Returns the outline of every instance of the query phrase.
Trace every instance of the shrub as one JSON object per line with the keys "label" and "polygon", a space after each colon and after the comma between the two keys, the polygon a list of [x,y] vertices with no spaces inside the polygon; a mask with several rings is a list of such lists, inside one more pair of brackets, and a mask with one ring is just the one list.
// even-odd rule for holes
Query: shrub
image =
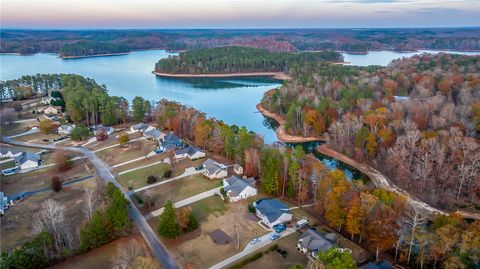
{"label": "shrub", "polygon": [[102,131],[97,132],[97,133],[96,137],[97,141],[104,141],[108,139],[108,134],[102,130]]}
{"label": "shrub", "polygon": [[71,138],[76,141],[80,141],[88,138],[90,134],[90,132],[89,128],[84,125],[76,125],[72,131]]}
{"label": "shrub", "polygon": [[255,213],[255,208],[251,203],[248,207],[248,211],[251,213]]}
{"label": "shrub", "polygon": [[23,108],[21,104],[18,103],[13,106],[13,107],[16,112],[18,112],[22,110]]}
{"label": "shrub", "polygon": [[50,133],[53,129],[53,122],[50,120],[42,120],[39,125],[39,127],[40,131],[44,134],[46,134]]}
{"label": "shrub", "polygon": [[275,244],[269,247],[270,252],[271,251],[275,251],[280,248],[279,247],[277,244],[276,244]]}
{"label": "shrub", "polygon": [[171,176],[171,170],[167,170],[167,172],[166,170],[163,176],[166,178],[170,178]]}
{"label": "shrub", "polygon": [[118,140],[120,145],[122,146],[129,142],[129,140],[130,140],[128,135],[124,134],[123,134],[119,136]]}
{"label": "shrub", "polygon": [[147,178],[147,182],[148,184],[152,184],[156,182],[157,181],[157,177],[156,177],[153,175],[149,175]]}
{"label": "shrub", "polygon": [[259,259],[264,256],[262,252],[259,252],[243,260],[239,263],[229,267],[229,269],[239,269],[246,265]]}
{"label": "shrub", "polygon": [[51,183],[51,187],[53,191],[58,192],[62,189],[62,183],[58,176],[54,176],[53,178],[52,176]]}
{"label": "shrub", "polygon": [[191,212],[189,215],[189,219],[187,229],[185,229],[189,232],[195,230],[197,227],[198,229],[198,222],[194,215]]}

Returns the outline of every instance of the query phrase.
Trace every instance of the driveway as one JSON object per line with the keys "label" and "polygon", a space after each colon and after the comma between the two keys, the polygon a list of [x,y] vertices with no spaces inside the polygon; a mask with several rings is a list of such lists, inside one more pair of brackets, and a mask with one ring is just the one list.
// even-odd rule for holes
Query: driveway
{"label": "driveway", "polygon": [[[180,201],[174,203],[174,208],[179,208],[196,202],[215,195],[220,193],[220,189],[223,187],[219,187],[210,190],[190,197]],[[159,216],[163,211],[164,207],[161,208],[156,210],[148,214],[146,217],[148,219]]]}
{"label": "driveway", "polygon": [[270,236],[274,234],[276,232],[271,232],[266,234],[261,237],[261,241],[254,245],[251,245],[249,242],[242,251],[210,267],[210,269],[220,269],[225,267],[247,256],[256,251],[273,243],[274,243],[281,238],[288,236],[296,232],[296,230],[292,228],[288,228],[284,232],[280,234],[281,236],[280,238],[274,241],[270,240]]}
{"label": "driveway", "polygon": [[[160,185],[168,183],[191,175],[198,174],[203,172],[203,168],[202,170],[197,170],[193,167],[190,167],[185,169],[184,173],[176,177],[166,180],[156,183],[139,188],[132,191],[131,190],[131,194],[139,192],[152,188],[160,186]],[[130,170],[127,170],[120,173],[125,173]],[[146,167],[151,165],[149,165],[145,166]]]}

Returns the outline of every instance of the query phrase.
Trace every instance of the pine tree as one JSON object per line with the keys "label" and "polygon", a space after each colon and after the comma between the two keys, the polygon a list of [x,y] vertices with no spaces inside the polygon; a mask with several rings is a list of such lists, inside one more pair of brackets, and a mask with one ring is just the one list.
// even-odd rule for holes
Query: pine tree
{"label": "pine tree", "polygon": [[176,216],[175,211],[173,204],[174,203],[170,200],[165,205],[163,213],[161,214],[159,218],[159,222],[158,231],[160,235],[169,238],[175,238],[180,235],[181,232],[178,224],[176,220]]}

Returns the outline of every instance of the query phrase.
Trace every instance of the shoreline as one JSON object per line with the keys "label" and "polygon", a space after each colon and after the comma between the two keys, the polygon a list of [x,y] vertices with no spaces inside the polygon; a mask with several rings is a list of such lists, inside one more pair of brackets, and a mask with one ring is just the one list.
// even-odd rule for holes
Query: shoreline
{"label": "shoreline", "polygon": [[57,53],[58,57],[62,59],[75,59],[84,58],[101,57],[116,56],[127,55],[131,53],[132,52],[124,52],[120,53],[115,53],[97,54],[90,55],[74,56],[63,56]]}
{"label": "shoreline", "polygon": [[180,78],[216,78],[239,77],[243,77],[264,76],[268,76],[278,80],[288,80],[292,78],[286,74],[282,72],[251,72],[233,73],[229,73],[207,74],[179,74],[165,73],[153,71],[152,72],[154,75],[163,77]]}
{"label": "shoreline", "polygon": [[389,178],[379,171],[372,167],[364,163],[359,162],[333,149],[329,148],[326,143],[315,148],[317,152],[346,164],[356,169],[368,177],[373,184],[378,188],[384,189],[398,194],[407,197],[408,204],[419,209],[428,214],[428,216],[433,217],[437,214],[448,215],[455,213],[460,215],[465,218],[470,218],[480,220],[480,214],[475,212],[471,212],[463,210],[458,210],[451,212],[441,209],[436,208],[432,206],[394,184]]}
{"label": "shoreline", "polygon": [[278,139],[283,142],[288,143],[300,143],[309,142],[326,141],[325,137],[306,137],[291,135],[287,134],[285,128],[285,119],[281,116],[277,114],[271,112],[262,107],[261,103],[260,103],[256,105],[257,110],[264,116],[272,119],[276,121],[279,125],[275,130]]}

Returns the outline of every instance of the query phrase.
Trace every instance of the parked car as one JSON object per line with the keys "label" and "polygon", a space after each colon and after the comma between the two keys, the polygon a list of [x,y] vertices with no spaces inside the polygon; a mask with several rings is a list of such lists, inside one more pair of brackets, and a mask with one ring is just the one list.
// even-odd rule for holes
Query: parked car
{"label": "parked car", "polygon": [[309,224],[308,219],[307,217],[304,217],[302,218],[298,221],[297,222],[295,225],[295,229],[299,230],[300,229],[304,228],[305,227]]}
{"label": "parked car", "polygon": [[251,245],[254,245],[261,241],[261,238],[257,237],[255,238],[253,238],[250,242]]}
{"label": "parked car", "polygon": [[283,224],[278,224],[273,226],[273,230],[274,229],[276,233],[280,233],[286,230],[286,225],[282,223]]}
{"label": "parked car", "polygon": [[199,165],[201,166],[195,167],[195,170],[199,171],[200,170],[204,169],[203,165]]}
{"label": "parked car", "polygon": [[280,234],[276,233],[274,233],[271,237],[270,235],[270,239],[273,241],[281,237]]}
{"label": "parked car", "polygon": [[159,149],[155,149],[154,151],[156,154],[160,154],[163,153],[163,150]]}

